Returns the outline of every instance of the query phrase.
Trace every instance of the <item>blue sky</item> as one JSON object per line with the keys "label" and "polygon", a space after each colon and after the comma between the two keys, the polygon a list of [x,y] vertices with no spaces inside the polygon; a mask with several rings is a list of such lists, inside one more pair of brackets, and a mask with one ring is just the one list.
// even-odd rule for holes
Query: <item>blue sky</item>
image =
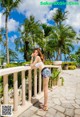
{"label": "blue sky", "polygon": [[[36,16],[35,17],[36,22],[38,20],[39,20],[43,23],[45,23],[49,25],[53,25],[53,21],[52,23],[51,18],[53,14],[53,12],[54,14],[57,8],[61,8],[64,11],[69,11],[68,18],[65,22],[65,24],[68,24],[72,26],[77,33],[78,35],[80,28],[80,6],[76,5],[72,6],[68,5],[63,5],[49,6],[45,6],[47,5],[41,6],[40,3],[42,1],[46,1],[53,2],[57,0],[23,0],[22,0],[17,9],[13,10],[10,15],[8,25],[9,33],[8,37],[9,35],[9,47],[14,50],[15,50],[15,46],[14,42],[15,38],[18,38],[19,36],[18,29],[21,25],[24,22],[25,18],[29,18],[30,15]],[[2,15],[3,11],[3,9],[0,9],[0,28],[3,27],[4,27],[5,16]],[[74,42],[75,48],[74,52],[75,50],[76,52],[76,48],[77,50],[79,46],[80,48],[80,42],[77,43],[79,44],[75,43]],[[64,2],[71,2],[69,1],[76,2],[74,1],[80,2],[80,0],[64,0]],[[19,53],[18,55],[19,59],[23,59],[23,55]],[[60,2],[63,0],[58,0]],[[23,29],[23,27],[20,28]]]}

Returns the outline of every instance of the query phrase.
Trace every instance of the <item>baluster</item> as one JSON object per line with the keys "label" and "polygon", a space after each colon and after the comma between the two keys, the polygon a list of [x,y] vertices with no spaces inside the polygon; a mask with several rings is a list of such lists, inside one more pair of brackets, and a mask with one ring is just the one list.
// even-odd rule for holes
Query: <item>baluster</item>
{"label": "baluster", "polygon": [[31,70],[28,71],[28,75],[29,87],[29,101],[31,101],[32,91],[32,81],[31,77],[32,73],[31,75]]}
{"label": "baluster", "polygon": [[41,70],[39,70],[39,93],[41,93]]}
{"label": "baluster", "polygon": [[22,105],[25,105],[25,71],[22,71]]}
{"label": "baluster", "polygon": [[13,74],[14,78],[14,111],[17,111],[18,109],[18,86],[17,82],[18,84],[17,79],[17,73],[15,73]]}
{"label": "baluster", "polygon": [[4,75],[3,78],[3,83],[4,91],[4,95],[3,100],[4,98],[4,104],[8,104],[8,75]]}
{"label": "baluster", "polygon": [[34,96],[38,95],[37,94],[37,69],[35,67],[34,72]]}

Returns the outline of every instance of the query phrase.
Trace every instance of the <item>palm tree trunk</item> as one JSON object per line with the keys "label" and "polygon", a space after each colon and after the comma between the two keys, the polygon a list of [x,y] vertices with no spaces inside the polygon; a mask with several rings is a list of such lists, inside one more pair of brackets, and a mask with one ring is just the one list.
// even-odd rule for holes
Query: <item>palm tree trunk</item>
{"label": "palm tree trunk", "polygon": [[56,60],[58,60],[58,52],[56,52]]}
{"label": "palm tree trunk", "polygon": [[6,35],[6,59],[8,64],[9,62],[9,54],[8,41],[8,29],[7,25],[8,21],[8,15],[6,13],[5,23]]}
{"label": "palm tree trunk", "polygon": [[61,49],[59,47],[58,52],[58,60],[61,60]]}
{"label": "palm tree trunk", "polygon": [[62,60],[61,49],[59,49],[60,58],[60,62]]}

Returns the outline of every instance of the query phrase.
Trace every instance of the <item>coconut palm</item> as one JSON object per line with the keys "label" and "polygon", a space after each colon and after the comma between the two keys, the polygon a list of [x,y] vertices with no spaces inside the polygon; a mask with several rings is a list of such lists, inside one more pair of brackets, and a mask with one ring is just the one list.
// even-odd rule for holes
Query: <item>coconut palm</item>
{"label": "coconut palm", "polygon": [[50,59],[51,57],[52,55],[53,57],[53,49],[49,48],[49,45],[48,47],[47,42],[49,41],[49,37],[51,30],[52,32],[52,27],[51,26],[47,26],[47,24],[42,24],[42,26],[41,24],[44,36],[43,39],[44,37],[44,45],[42,49],[43,54],[45,55],[45,59],[48,59],[46,58]]}
{"label": "coconut palm", "polygon": [[73,50],[73,44],[72,46],[73,39],[74,39],[76,34],[72,27],[67,25],[64,25],[64,22],[67,18],[67,13],[69,12],[65,11],[67,12],[62,12],[61,9],[57,9],[56,13],[54,14],[53,15],[52,19],[55,23],[56,25],[53,26],[53,29],[50,36],[50,41],[48,43],[49,46],[51,46],[51,48],[55,48],[56,53],[55,56],[56,54],[56,59],[59,60],[61,60],[62,59],[61,54],[61,53],[65,53],[68,54],[68,51],[69,53],[72,48]]}
{"label": "coconut palm", "polygon": [[61,60],[62,58],[62,53],[66,53],[67,54],[72,48],[73,50],[73,46],[72,43],[76,34],[74,30],[73,31],[72,27],[65,25],[61,24],[59,27],[55,26],[54,26],[50,36],[49,35],[50,39],[48,43],[48,47],[49,45],[50,47],[55,49],[56,53],[56,58],[57,60]]}
{"label": "coconut palm", "polygon": [[21,0],[14,0],[16,1],[12,0],[2,0],[1,3],[2,8],[4,8],[4,13],[2,14],[5,14],[5,23],[6,37],[6,55],[7,63],[9,63],[9,53],[8,40],[8,25],[7,27],[8,22],[8,18],[12,10],[17,7],[19,3]]}
{"label": "coconut palm", "polygon": [[25,19],[24,23],[21,25],[24,27],[23,30],[19,29],[20,33],[20,37],[15,40],[16,47],[17,51],[18,49],[19,51],[24,53],[24,59],[26,59],[26,61],[30,59],[30,55],[31,51],[36,45],[43,46],[44,45],[42,40],[43,36],[43,33],[41,29],[40,25],[38,21],[35,21],[35,20],[34,16],[30,16],[29,18]]}
{"label": "coconut palm", "polygon": [[55,15],[54,13],[52,18],[58,27],[63,21],[65,21],[67,18],[68,11],[62,12],[62,10],[61,9],[57,9],[55,13]]}

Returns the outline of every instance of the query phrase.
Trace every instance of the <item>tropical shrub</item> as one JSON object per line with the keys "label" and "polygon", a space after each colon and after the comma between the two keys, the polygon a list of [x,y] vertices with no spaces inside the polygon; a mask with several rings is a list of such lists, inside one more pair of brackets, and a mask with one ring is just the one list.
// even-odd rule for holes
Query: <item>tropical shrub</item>
{"label": "tropical shrub", "polygon": [[43,63],[46,65],[53,65],[53,61],[47,60]]}
{"label": "tropical shrub", "polygon": [[57,69],[54,69],[52,73],[51,78],[52,80],[57,79],[60,73],[61,72]]}
{"label": "tropical shrub", "polygon": [[69,71],[70,70],[72,70],[76,69],[76,66],[75,65],[72,65],[68,66]]}
{"label": "tropical shrub", "polygon": [[3,84],[2,86],[3,82],[2,84],[3,80],[1,75],[0,77],[0,99],[2,97],[3,93]]}
{"label": "tropical shrub", "polygon": [[10,63],[6,65],[5,68],[14,67],[20,66],[16,63]]}
{"label": "tropical shrub", "polygon": [[[63,62],[62,65],[62,69],[65,69],[65,67],[68,69],[72,69],[70,68],[74,69],[77,67],[77,62]],[[74,66],[75,66],[76,67],[74,67]],[[70,67],[70,66],[71,66],[71,67]],[[73,67],[72,67],[72,66],[73,66]]]}
{"label": "tropical shrub", "polygon": [[69,65],[73,65],[77,66],[77,62],[62,62],[62,66],[66,64]]}
{"label": "tropical shrub", "polygon": [[19,66],[23,66],[27,64],[30,64],[30,61],[26,62],[18,63],[11,63],[7,64],[4,68],[15,67]]}
{"label": "tropical shrub", "polygon": [[49,87],[51,87],[55,85],[57,85],[57,83],[60,72],[58,69],[53,69],[52,74],[49,81]]}
{"label": "tropical shrub", "polygon": [[64,83],[64,78],[62,77],[60,77],[62,81],[61,84],[63,87]]}

